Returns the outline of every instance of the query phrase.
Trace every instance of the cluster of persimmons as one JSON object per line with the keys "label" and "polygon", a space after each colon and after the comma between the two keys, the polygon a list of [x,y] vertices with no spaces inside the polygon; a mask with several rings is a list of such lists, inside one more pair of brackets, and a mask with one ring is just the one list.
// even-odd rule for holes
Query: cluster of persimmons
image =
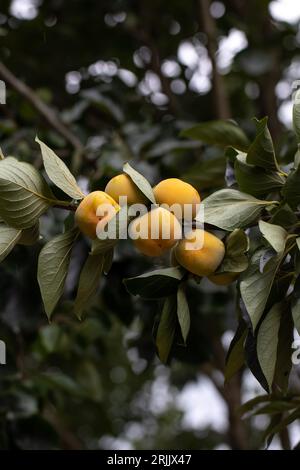
{"label": "cluster of persimmons", "polygon": [[[201,202],[200,194],[193,186],[177,178],[169,178],[162,181],[154,187],[153,191],[157,205],[146,213],[135,218],[131,223],[131,228],[141,232],[144,227],[148,236],[144,237],[137,237],[133,242],[138,250],[145,255],[157,257],[171,249],[171,263],[175,266],[181,266],[194,275],[200,277],[207,277],[213,282],[219,285],[226,285],[234,281],[237,277],[237,273],[215,273],[225,256],[225,247],[223,241],[213,234],[200,228],[191,228],[190,232],[179,240],[178,233],[182,233],[182,228],[184,213],[184,208],[188,205],[191,209],[193,219],[197,214],[197,209]],[[99,223],[104,227],[109,222],[111,215],[102,218],[97,215],[98,210],[103,204],[111,206],[113,210],[111,214],[118,212],[122,203],[122,198],[127,201],[127,205],[140,204],[147,205],[149,202],[146,197],[127,174],[121,174],[112,178],[106,186],[105,191],[95,191],[86,196],[77,208],[75,216],[76,222],[80,230],[91,239],[96,239],[96,229]],[[183,207],[180,216],[166,208],[175,205]],[[164,237],[165,229],[168,229],[169,237]],[[156,233],[155,239],[150,235],[154,232]],[[191,243],[195,245],[191,249]],[[200,244],[197,240],[201,240]]]}

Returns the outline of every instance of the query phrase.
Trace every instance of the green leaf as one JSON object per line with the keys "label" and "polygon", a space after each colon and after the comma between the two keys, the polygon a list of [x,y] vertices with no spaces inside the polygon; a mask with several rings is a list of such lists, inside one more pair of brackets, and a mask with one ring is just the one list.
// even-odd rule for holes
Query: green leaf
{"label": "green leaf", "polygon": [[40,174],[32,165],[18,161],[12,157],[8,157],[0,161],[0,214],[3,220],[9,225],[15,228],[22,229],[26,229],[35,225],[39,218],[51,205],[55,205],[56,201],[51,190],[44,179]]}
{"label": "green leaf", "polygon": [[182,176],[181,179],[191,184],[200,190],[204,188],[207,188],[220,186],[224,186],[224,179],[226,163],[224,156],[219,158],[215,158],[198,163],[190,168],[189,171]]}
{"label": "green leaf", "polygon": [[246,324],[242,321],[239,325],[236,332],[234,337],[231,342],[226,358],[225,369],[224,373],[225,379],[225,383],[228,383],[231,378],[242,368],[245,362],[244,345],[245,340],[247,335],[247,329]]}
{"label": "green leaf", "polygon": [[264,271],[260,272],[260,259],[267,250],[260,250],[260,256],[257,253],[252,259],[249,267],[242,277],[240,284],[240,290],[243,301],[250,318],[253,330],[255,330],[260,320],[266,306],[277,271],[282,260],[282,257],[278,255],[269,260]]}
{"label": "green leaf", "polygon": [[39,334],[39,338],[43,347],[46,351],[49,355],[50,354],[57,352],[62,335],[62,329],[56,324],[52,324],[46,326],[41,329]]}
{"label": "green leaf", "polygon": [[293,124],[295,135],[296,133],[297,142],[300,143],[300,90],[297,90],[294,96],[293,113]]}
{"label": "green leaf", "polygon": [[88,397],[96,402],[101,402],[103,395],[103,388],[101,378],[102,371],[98,366],[89,360],[85,360],[80,363],[77,372],[76,377],[77,381],[81,387],[85,390]]}
{"label": "green leaf", "polygon": [[134,295],[138,295],[143,298],[148,299],[154,299],[166,297],[176,292],[177,289],[184,275],[184,272],[178,268],[174,267],[170,268],[165,268],[150,272],[136,277],[124,279],[123,281],[128,292]]}
{"label": "green leaf", "polygon": [[290,172],[287,178],[285,185],[284,185],[282,190],[282,194],[284,198],[288,203],[292,209],[297,209],[300,203],[300,166],[297,167],[297,168],[291,171]]}
{"label": "green leaf", "polygon": [[124,115],[121,107],[120,107],[112,100],[108,97],[100,93],[98,89],[94,88],[93,88],[82,91],[80,94],[81,96],[93,104],[97,107],[104,113],[113,118],[116,122],[120,123],[124,121]]}
{"label": "green leaf", "polygon": [[235,229],[232,233],[229,234],[225,241],[225,255],[220,267],[219,267],[217,271],[218,273],[227,272],[232,272],[237,273],[245,271],[248,266],[248,258],[246,254],[249,248],[249,240],[247,236],[243,230],[239,229]]}
{"label": "green leaf", "polygon": [[295,169],[298,168],[298,167],[300,163],[300,146],[298,143],[298,148],[296,153],[294,157],[294,167]]}
{"label": "green leaf", "polygon": [[111,268],[113,261],[114,254],[114,250],[112,247],[111,249],[107,251],[104,255],[104,263],[103,270],[104,274],[108,274]]}
{"label": "green leaf", "polygon": [[288,228],[292,226],[297,223],[298,219],[294,212],[287,203],[283,203],[273,214],[272,212],[272,218],[270,219],[270,223],[283,226],[284,227]]}
{"label": "green leaf", "polygon": [[202,145],[198,142],[194,142],[182,140],[174,139],[165,139],[165,140],[155,143],[147,153],[147,158],[154,158],[166,155],[166,154],[170,153],[183,151],[195,149],[199,148]]}
{"label": "green leaf", "polygon": [[202,203],[204,207],[204,221],[225,230],[231,231],[237,228],[241,228],[246,227],[258,219],[263,209],[269,205],[274,204],[274,201],[266,201],[257,199],[252,196],[233,189],[224,189],[214,193],[205,199]]}
{"label": "green leaf", "polygon": [[266,445],[266,449],[264,450],[267,450],[271,444],[274,438],[274,433],[272,433],[272,430],[274,427],[275,426],[281,422],[282,418],[282,413],[278,413],[273,415],[272,414],[269,424],[263,433],[262,440],[263,443],[264,441]]}
{"label": "green leaf", "polygon": [[177,315],[180,326],[183,339],[185,344],[190,330],[190,311],[185,292],[182,286],[178,288],[177,295]]}
{"label": "green leaf", "polygon": [[261,395],[257,396],[243,404],[243,405],[239,407],[238,412],[239,410],[239,414],[244,415],[245,413],[252,412],[257,405],[270,401],[272,396],[264,394],[265,395]]}
{"label": "green leaf", "polygon": [[248,333],[246,338],[244,347],[246,364],[254,376],[260,384],[264,390],[268,391],[268,384],[264,375],[261,368],[257,355],[257,337],[252,333],[251,329],[248,329]]}
{"label": "green leaf", "polygon": [[43,373],[38,378],[44,383],[50,386],[51,390],[55,389],[59,389],[73,397],[88,398],[88,396],[86,392],[74,379],[63,373],[54,371]]}
{"label": "green leaf", "polygon": [[98,255],[103,254],[111,250],[115,247],[119,240],[115,239],[109,239],[103,240],[99,239],[95,239],[92,244],[92,248],[91,255],[95,256]]}
{"label": "green leaf", "polygon": [[282,430],[284,429],[290,424],[297,420],[300,416],[300,411],[298,407],[297,409],[282,419],[282,413],[281,415],[281,419],[272,427],[268,428],[268,434],[272,434],[273,435],[278,433]]}
{"label": "green leaf", "polygon": [[251,145],[248,151],[247,158],[247,163],[249,164],[258,166],[271,171],[278,171],[279,169],[278,164],[276,160],[274,148],[272,139],[267,125],[268,121],[267,117],[260,120],[255,119],[256,129],[256,137],[254,141]]}
{"label": "green leaf", "polygon": [[270,310],[260,325],[257,336],[257,354],[260,366],[268,384],[269,390],[270,391],[272,387],[274,376],[276,363],[280,320],[282,312],[282,303],[277,303]]}
{"label": "green leaf", "polygon": [[35,141],[39,144],[41,149],[44,166],[47,174],[51,181],[59,188],[67,194],[73,199],[80,200],[84,198],[85,196],[77,184],[76,180],[63,161],[45,144],[36,137]]}
{"label": "green leaf", "polygon": [[292,366],[292,345],[294,337],[294,327],[293,320],[289,306],[285,306],[280,322],[280,327],[278,337],[278,342],[276,363],[274,379],[274,382],[279,389],[282,393],[286,393],[288,389],[289,381],[289,377]]}
{"label": "green leaf", "polygon": [[23,230],[19,241],[18,244],[26,246],[31,246],[38,242],[40,237],[39,224],[39,220],[33,227]]}
{"label": "green leaf", "polygon": [[169,357],[173,343],[175,333],[176,323],[176,309],[177,305],[176,296],[172,296],[165,299],[159,323],[156,336],[156,345],[159,358],[164,363],[168,362]]}
{"label": "green leaf", "polygon": [[218,120],[220,121],[212,121],[199,124],[196,125],[191,128],[183,130],[180,135],[186,137],[201,141],[211,145],[216,145],[224,148],[228,146],[232,146],[240,150],[247,150],[249,142],[245,134],[241,128],[232,121]]}
{"label": "green leaf", "polygon": [[144,195],[154,204],[156,203],[154,194],[151,186],[147,179],[133,168],[131,167],[129,163],[125,163],[123,167],[123,171],[130,177],[133,182]]}
{"label": "green leaf", "polygon": [[263,236],[268,242],[276,252],[281,253],[284,251],[288,234],[284,228],[280,226],[271,224],[264,221],[260,220],[258,225],[261,232]]}
{"label": "green leaf", "polygon": [[65,282],[69,266],[72,248],[79,234],[77,227],[63,234],[57,236],[46,244],[40,252],[38,264],[38,280],[46,312],[49,319],[50,319],[54,309],[58,302],[63,292]]}
{"label": "green leaf", "polygon": [[15,246],[18,242],[21,236],[22,232],[19,230],[9,227],[8,228],[5,224],[1,223],[0,226],[0,262],[1,262],[5,259]]}
{"label": "green leaf", "polygon": [[277,172],[266,170],[262,168],[255,166],[247,164],[245,160],[246,158],[245,156],[241,157],[239,154],[235,161],[234,167],[235,171],[235,176],[240,190],[244,192],[248,193],[256,197],[259,197],[269,193],[277,191],[281,189],[285,183],[285,178]]}
{"label": "green leaf", "polygon": [[101,276],[103,271],[104,263],[104,256],[105,255],[101,254],[96,256],[93,255],[89,255],[85,263],[81,272],[79,282],[77,294],[75,301],[74,310],[78,318],[82,319],[82,314],[90,305],[90,303],[97,292],[99,285]]}
{"label": "green leaf", "polygon": [[300,299],[296,298],[292,305],[292,314],[294,325],[299,335],[300,333]]}

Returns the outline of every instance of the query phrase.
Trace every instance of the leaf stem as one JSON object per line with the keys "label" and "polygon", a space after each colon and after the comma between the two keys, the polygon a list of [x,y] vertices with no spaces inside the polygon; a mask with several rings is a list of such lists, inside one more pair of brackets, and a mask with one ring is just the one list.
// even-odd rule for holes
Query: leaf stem
{"label": "leaf stem", "polygon": [[53,202],[53,203],[52,207],[60,209],[67,210],[75,212],[77,208],[77,204],[73,202],[56,200],[51,202]]}

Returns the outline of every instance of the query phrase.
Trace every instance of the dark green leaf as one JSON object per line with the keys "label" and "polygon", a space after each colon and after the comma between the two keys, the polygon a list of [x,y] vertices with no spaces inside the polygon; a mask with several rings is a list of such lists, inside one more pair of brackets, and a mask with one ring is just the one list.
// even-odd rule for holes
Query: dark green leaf
{"label": "dark green leaf", "polygon": [[262,273],[260,270],[260,257],[264,252],[266,250],[262,250],[259,257],[257,253],[252,259],[249,267],[242,277],[240,284],[240,289],[242,298],[251,321],[252,328],[255,330],[260,320],[266,306],[271,290],[277,270],[282,260],[281,256],[275,256],[268,261],[267,268]]}
{"label": "dark green leaf", "polygon": [[238,327],[234,337],[231,342],[226,358],[225,370],[224,374],[225,378],[225,383],[229,381],[243,366],[245,362],[244,345],[247,333],[247,328],[245,322],[241,321]]}
{"label": "dark green leaf", "polygon": [[292,170],[289,174],[286,181],[285,185],[283,186],[282,193],[283,196],[292,209],[296,209],[300,203],[300,166],[298,166],[297,169]]}
{"label": "dark green leaf", "polygon": [[168,153],[177,151],[181,151],[199,148],[201,144],[197,142],[193,142],[189,141],[172,139],[161,141],[152,146],[150,150],[146,153],[148,158],[152,158],[166,155]]}
{"label": "dark green leaf", "polygon": [[274,305],[263,320],[259,327],[257,335],[257,354],[260,366],[268,384],[269,390],[270,391],[272,387],[274,376],[276,363],[278,342],[280,324],[280,320],[283,308],[282,302]]}
{"label": "dark green leaf", "polygon": [[260,120],[255,119],[256,127],[256,137],[254,141],[251,145],[248,151],[247,158],[247,163],[249,164],[258,166],[271,171],[277,171],[279,170],[275,155],[275,153],[272,139],[267,125],[268,118],[266,117]]}
{"label": "dark green leaf", "polygon": [[248,266],[248,258],[246,254],[249,248],[249,241],[247,236],[243,230],[239,229],[235,229],[232,233],[229,234],[225,241],[225,255],[220,267],[219,267],[217,271],[218,273],[225,272],[235,272],[233,273],[243,272]]}
{"label": "dark green leaf", "polygon": [[280,320],[280,326],[278,338],[277,356],[276,363],[274,382],[279,389],[282,393],[286,393],[288,388],[289,378],[290,373],[292,365],[292,346],[294,335],[294,327],[293,320],[291,314],[290,308],[285,304],[283,309],[283,313]]}
{"label": "dark green leaf", "polygon": [[177,315],[181,330],[182,335],[184,342],[185,344],[190,330],[190,311],[185,292],[182,286],[181,285],[178,289],[177,294]]}
{"label": "dark green leaf", "polygon": [[245,345],[245,353],[246,363],[250,370],[254,376],[258,381],[263,388],[267,391],[269,387],[260,365],[257,354],[257,339],[255,335],[253,335],[252,331],[248,329],[248,334],[246,338]]}
{"label": "dark green leaf", "polygon": [[271,395],[269,395],[263,394],[265,395],[259,395],[248,401],[241,406],[240,407],[238,411],[242,415],[249,412],[253,412],[255,407],[260,404],[267,402],[271,400]]}
{"label": "dark green leaf", "polygon": [[40,237],[39,226],[39,220],[33,227],[23,230],[21,236],[20,241],[19,239],[18,244],[22,245],[29,246],[33,245],[38,242]]}
{"label": "dark green leaf", "polygon": [[38,267],[38,280],[45,308],[48,318],[50,318],[56,305],[58,302],[63,292],[64,286],[68,271],[72,248],[79,234],[77,227],[63,234],[57,236],[47,243],[41,251],[39,256]]}
{"label": "dark green leaf", "polygon": [[107,251],[104,255],[104,263],[103,270],[104,274],[108,274],[111,268],[113,261],[114,254],[114,250],[112,247],[111,249]]}
{"label": "dark green leaf", "polygon": [[272,427],[268,428],[268,435],[273,434],[273,435],[278,433],[282,430],[286,428],[289,424],[291,424],[298,419],[299,419],[300,415],[300,409],[297,409],[284,418],[282,418],[282,413],[281,416],[281,420],[278,420],[277,424],[273,425]]}
{"label": "dark green leaf", "polygon": [[205,143],[222,147],[232,146],[240,150],[247,150],[249,143],[245,134],[241,128],[232,121],[212,121],[198,124],[188,129],[186,129],[181,132],[181,136],[199,140]]}
{"label": "dark green leaf", "polygon": [[184,275],[184,272],[178,268],[173,267],[171,268],[165,268],[154,271],[132,278],[124,279],[124,283],[128,292],[134,295],[138,295],[146,299],[154,299],[166,297],[176,292],[177,289]]}
{"label": "dark green leaf", "polygon": [[224,179],[226,162],[224,157],[207,160],[202,162],[201,162],[191,167],[188,172],[183,175],[181,179],[191,184],[195,187],[200,190],[207,188],[219,186],[224,186]]}
{"label": "dark green leaf", "polygon": [[234,164],[235,172],[235,176],[238,184],[241,191],[246,192],[256,197],[262,196],[266,194],[280,190],[283,186],[285,182],[285,178],[277,172],[271,171],[267,171],[262,168],[256,166],[250,165],[240,158],[236,158],[235,165]]}
{"label": "dark green leaf", "polygon": [[284,203],[286,204],[282,204],[272,215],[272,218],[270,219],[270,223],[283,226],[284,227],[288,228],[292,226],[296,223],[297,223],[297,217],[288,204]]}
{"label": "dark green leaf", "polygon": [[89,255],[85,263],[81,272],[79,282],[77,294],[75,301],[74,308],[75,313],[77,317],[81,319],[83,312],[87,310],[92,302],[94,297],[97,292],[104,266],[104,254],[96,255]]}
{"label": "dark green leaf", "polygon": [[160,359],[163,363],[167,363],[169,358],[174,339],[176,324],[176,319],[177,301],[176,296],[172,296],[166,298],[164,302],[162,311],[157,331],[156,338],[156,344],[158,355]]}
{"label": "dark green leaf", "polygon": [[81,96],[97,107],[103,112],[114,119],[116,122],[121,123],[124,119],[124,115],[122,109],[112,100],[108,97],[100,93],[98,89],[94,88],[90,88],[81,92]]}

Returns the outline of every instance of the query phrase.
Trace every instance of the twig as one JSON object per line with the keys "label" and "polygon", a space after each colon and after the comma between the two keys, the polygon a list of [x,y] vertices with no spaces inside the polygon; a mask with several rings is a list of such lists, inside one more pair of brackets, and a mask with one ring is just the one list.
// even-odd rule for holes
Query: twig
{"label": "twig", "polygon": [[66,205],[58,204],[56,204],[53,206],[52,207],[56,208],[70,211],[75,212],[77,208],[78,207],[74,205],[70,203],[71,204]]}
{"label": "twig", "polygon": [[61,420],[55,409],[53,405],[47,405],[43,411],[43,416],[53,427],[57,433],[61,441],[62,446],[64,450],[83,450],[83,444],[79,438],[69,430]]}
{"label": "twig", "polygon": [[198,0],[199,23],[201,28],[207,37],[207,47],[208,53],[212,66],[212,76],[213,94],[215,113],[219,119],[227,119],[231,117],[230,107],[224,84],[223,78],[218,72],[216,59],[217,45],[217,33],[215,21],[210,14],[209,8],[210,6],[210,0]]}
{"label": "twig", "polygon": [[[232,449],[243,450],[248,449],[248,443],[245,425],[240,416],[238,410],[241,405],[241,385],[242,375],[238,374],[230,380],[230,382],[223,387],[216,381],[212,369],[211,372],[206,368],[205,372],[211,380],[227,405],[229,422],[228,435],[230,444]],[[219,337],[212,337],[212,341],[214,353],[215,368],[224,374],[225,362],[225,351]]]}
{"label": "twig", "polygon": [[33,90],[19,79],[0,61],[0,77],[16,91],[26,99],[50,125],[54,129],[70,143],[74,148],[76,152],[82,154],[84,150],[84,148],[81,142],[61,120],[54,110],[43,102]]}

